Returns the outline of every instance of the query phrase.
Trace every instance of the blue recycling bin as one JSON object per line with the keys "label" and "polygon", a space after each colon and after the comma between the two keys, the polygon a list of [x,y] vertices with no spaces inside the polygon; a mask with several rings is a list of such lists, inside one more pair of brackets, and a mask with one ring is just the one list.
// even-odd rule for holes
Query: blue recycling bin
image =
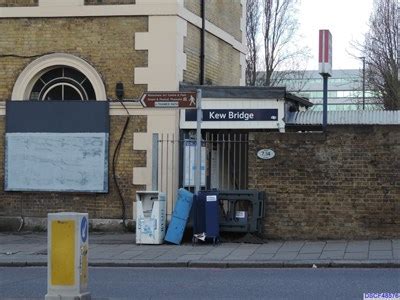
{"label": "blue recycling bin", "polygon": [[219,233],[219,206],[218,191],[199,191],[197,196],[194,197],[194,207],[193,238],[193,242],[196,242],[198,239],[198,235],[205,233],[205,240],[212,240],[214,244],[219,241],[220,234]]}
{"label": "blue recycling bin", "polygon": [[179,245],[181,243],[188,219],[190,211],[192,206],[193,198],[193,194],[186,190],[182,188],[179,189],[175,206],[170,224],[169,224],[165,238],[165,241],[175,244]]}

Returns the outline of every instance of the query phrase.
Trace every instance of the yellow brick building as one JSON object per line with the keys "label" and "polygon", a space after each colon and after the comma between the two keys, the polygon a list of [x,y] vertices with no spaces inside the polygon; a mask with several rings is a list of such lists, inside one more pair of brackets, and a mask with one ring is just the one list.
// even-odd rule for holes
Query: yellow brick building
{"label": "yellow brick building", "polygon": [[[85,100],[110,101],[109,188],[107,194],[85,194],[49,192],[9,193],[0,188],[0,218],[23,216],[35,224],[50,212],[70,210],[88,212],[92,219],[121,219],[124,208],[126,218],[132,218],[132,203],[137,189],[149,189],[150,182],[149,166],[151,146],[149,142],[152,133],[178,134],[179,114],[176,110],[144,109],[136,101],[144,91],[177,91],[181,83],[200,84],[202,36],[204,32],[204,82],[213,85],[243,85],[245,62],[244,30],[245,26],[245,0],[204,0],[205,23],[201,17],[201,1],[191,0],[0,0],[0,132],[5,132],[5,105],[6,101],[43,100]],[[112,158],[128,117],[129,120],[115,164],[115,175],[112,171]],[[123,83],[125,108],[116,99],[117,83]],[[4,182],[4,160],[0,160],[0,179]],[[4,151],[5,143],[3,133],[0,138],[0,150]],[[170,215],[172,208],[171,204],[167,210]],[[177,187],[171,182],[171,190]],[[114,177],[118,183],[119,190],[114,181]]]}

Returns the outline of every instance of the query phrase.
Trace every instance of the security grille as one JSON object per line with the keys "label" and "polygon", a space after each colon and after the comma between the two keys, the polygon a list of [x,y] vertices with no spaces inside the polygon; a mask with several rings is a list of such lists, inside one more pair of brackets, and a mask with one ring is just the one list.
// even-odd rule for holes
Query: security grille
{"label": "security grille", "polygon": [[[201,157],[201,190],[215,189],[224,190],[240,190],[247,189],[248,183],[248,133],[230,133],[230,132],[218,133],[208,132],[203,134],[202,138]],[[172,134],[154,134],[153,139],[153,189],[165,192],[175,200],[175,194],[178,187],[183,187],[194,192],[195,180],[194,176],[196,167],[195,162],[196,139],[192,132],[185,132],[178,138]]]}

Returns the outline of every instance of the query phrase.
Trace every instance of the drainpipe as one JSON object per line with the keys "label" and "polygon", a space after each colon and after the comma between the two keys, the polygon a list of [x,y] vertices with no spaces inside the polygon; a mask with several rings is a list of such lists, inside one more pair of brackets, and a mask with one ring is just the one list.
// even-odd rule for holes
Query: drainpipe
{"label": "drainpipe", "polygon": [[201,36],[200,55],[200,85],[204,85],[205,73],[205,0],[201,0],[201,15],[202,21]]}

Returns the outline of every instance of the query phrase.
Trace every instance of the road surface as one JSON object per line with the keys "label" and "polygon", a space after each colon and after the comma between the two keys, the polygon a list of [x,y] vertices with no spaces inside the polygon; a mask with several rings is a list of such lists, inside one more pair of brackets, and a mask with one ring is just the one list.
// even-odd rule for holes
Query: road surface
{"label": "road surface", "polygon": [[[89,289],[93,298],[102,299],[226,299],[362,299],[363,293],[378,292],[395,292],[400,293],[400,269],[300,269],[198,269],[176,268],[89,268]],[[47,269],[43,267],[27,267],[23,268],[9,267],[0,269],[0,299],[10,298],[43,299],[47,289]]]}

